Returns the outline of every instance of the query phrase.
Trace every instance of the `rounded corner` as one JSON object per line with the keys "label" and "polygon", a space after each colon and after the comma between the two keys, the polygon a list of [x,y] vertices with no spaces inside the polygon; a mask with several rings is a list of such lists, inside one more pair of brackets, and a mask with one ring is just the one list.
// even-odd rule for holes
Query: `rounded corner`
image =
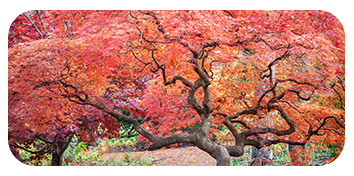
{"label": "rounded corner", "polygon": [[334,17],[335,19],[340,25],[343,31],[344,36],[345,35],[345,31],[344,26],[340,19],[333,13],[329,11],[325,10],[318,10],[321,11],[330,15]]}
{"label": "rounded corner", "polygon": [[16,169],[18,165],[19,166],[26,169],[28,169],[32,166],[26,164],[18,159],[15,155],[11,149],[10,145],[8,143],[8,151],[13,158],[13,159],[10,160],[13,161],[15,164],[16,162]]}

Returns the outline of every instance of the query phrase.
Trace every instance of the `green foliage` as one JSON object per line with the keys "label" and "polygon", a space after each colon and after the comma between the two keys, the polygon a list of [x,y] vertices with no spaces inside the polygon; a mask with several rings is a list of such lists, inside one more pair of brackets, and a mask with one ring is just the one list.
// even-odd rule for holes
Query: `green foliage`
{"label": "green foliage", "polygon": [[[125,146],[131,146],[135,145],[137,141],[136,142],[137,138],[135,137],[131,137],[133,138],[117,138],[105,139],[105,141],[108,141],[108,146],[110,147]],[[101,143],[104,142],[103,140]]]}
{"label": "green foliage", "polygon": [[51,158],[52,158],[51,154],[44,154],[44,155],[43,159],[39,160],[41,161],[35,160],[30,159],[36,156],[35,155],[23,150],[19,150],[19,154],[21,158],[22,159],[26,162],[25,163],[31,166],[50,166],[51,164]]}
{"label": "green foliage", "polygon": [[[52,159],[51,153],[46,153],[41,156],[41,160],[33,160],[34,157],[39,157],[37,156],[36,155],[21,149],[19,149],[19,154],[22,160],[24,160],[25,164],[27,164],[33,166],[50,166],[51,164],[51,157]],[[36,142],[29,146],[31,147],[27,148],[32,151],[36,151],[41,148],[38,148],[39,145],[44,144],[39,140],[36,141]]]}
{"label": "green foliage", "polygon": [[233,166],[248,166],[250,165],[252,161],[251,152],[251,148],[249,147],[248,146],[245,150],[245,152],[243,156],[232,159],[230,165]]}
{"label": "green foliage", "polygon": [[[280,154],[274,156],[273,162],[269,163],[270,162],[263,162],[265,163],[264,166],[276,166],[291,165],[291,159],[288,154]],[[254,159],[251,157],[251,153],[245,152],[246,153],[242,156],[237,158],[232,159],[231,162],[231,166],[250,166],[250,165]]]}
{"label": "green foliage", "polygon": [[134,158],[129,154],[131,153],[126,153],[123,160],[118,160],[117,163],[118,165],[123,166],[149,166],[153,164],[153,160],[150,158],[142,158],[138,157]]}
{"label": "green foliage", "polygon": [[332,145],[328,145],[328,150],[329,150],[328,152],[331,157],[336,158],[338,157],[340,152],[341,152],[340,147],[338,145],[330,144]]}
{"label": "green foliage", "polygon": [[139,157],[133,158],[130,153],[125,153],[124,157],[122,159],[118,158],[108,159],[103,159],[103,156],[98,154],[98,152],[93,151],[89,151],[87,152],[80,153],[80,154],[78,159],[73,161],[72,164],[74,166],[148,166],[152,164],[152,159],[150,158],[141,158]]}
{"label": "green foliage", "polygon": [[[127,122],[118,120],[115,122],[121,124],[121,129],[123,130],[120,130],[121,134],[121,136],[131,135],[135,135],[138,133],[133,129],[133,125]],[[130,115],[130,111],[121,109],[121,110],[118,111],[124,115],[128,116]],[[142,119],[139,119],[136,117],[134,118],[138,121],[139,125],[141,125],[146,121]],[[143,115],[142,117],[144,117]]]}
{"label": "green foliage", "polygon": [[127,161],[125,162],[130,163],[132,161],[132,157],[130,153],[128,152],[126,152],[124,156],[124,161]]}
{"label": "green foliage", "polygon": [[273,162],[274,163],[266,163],[265,166],[276,166],[291,165],[290,162],[291,164],[291,159],[288,154],[283,154],[279,155],[275,155]]}
{"label": "green foliage", "polygon": [[[74,161],[79,160],[79,154],[87,149],[87,144],[83,142],[78,142],[74,147],[74,143],[71,143],[71,144],[68,148],[64,153],[64,155],[62,165],[66,166],[71,165],[71,162]],[[73,148],[73,150],[69,150],[72,148]]]}
{"label": "green foliage", "polygon": [[98,145],[94,147],[88,146],[82,142],[78,144],[72,152],[68,152],[67,154],[71,154],[72,160],[70,164],[63,162],[63,165],[82,166],[147,166],[152,165],[153,162],[151,158],[132,157],[132,155],[128,152],[124,154],[123,158],[118,158],[104,159],[103,157],[105,153],[105,148],[109,147],[122,146],[130,146],[136,144],[136,138],[113,138],[109,139],[105,138],[103,139],[99,139],[97,142]]}
{"label": "green foliage", "polygon": [[251,50],[253,49],[247,48],[244,50],[243,51],[244,54],[249,54],[254,55],[254,51]]}
{"label": "green foliage", "polygon": [[[305,148],[311,158],[309,161],[306,161],[306,165],[325,165],[331,162],[338,157],[338,153],[341,151],[339,146],[335,145],[329,145],[325,147],[322,146],[322,149],[317,149],[321,146],[310,147],[309,144],[306,144]],[[270,162],[266,162],[268,161],[263,162],[264,166],[289,166],[293,165],[292,162],[289,152],[286,151],[286,145],[284,144],[275,144],[277,145],[273,145],[274,159]],[[253,162],[254,158],[251,157],[252,152],[250,147],[246,147],[244,155],[240,157],[234,158],[231,161],[231,166],[248,166]],[[321,144],[324,145],[326,144]]]}

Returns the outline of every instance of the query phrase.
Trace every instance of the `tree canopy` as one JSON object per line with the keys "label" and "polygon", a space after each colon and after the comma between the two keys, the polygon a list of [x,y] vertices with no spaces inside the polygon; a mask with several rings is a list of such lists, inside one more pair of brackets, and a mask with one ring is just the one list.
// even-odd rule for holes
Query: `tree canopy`
{"label": "tree canopy", "polygon": [[[117,133],[118,126],[112,125],[115,120],[131,123],[136,131],[144,138],[150,141],[155,148],[159,148],[178,143],[191,143],[209,154],[217,160],[218,165],[230,165],[230,156],[238,157],[244,155],[244,146],[253,146],[259,148],[279,143],[303,146],[308,143],[315,145],[322,143],[344,146],[345,122],[345,49],[344,31],[339,21],[330,13],[323,11],[225,11],[35,11],[25,12],[15,19],[9,31],[9,75],[9,143],[14,151],[18,148],[25,149],[38,140],[45,142],[47,147],[40,146],[34,153],[53,152],[59,150],[58,141],[66,141],[75,134],[84,140],[91,141],[96,140],[100,125],[107,129],[107,135]],[[227,145],[216,142],[227,138],[235,140],[233,145]],[[185,129],[194,126],[199,127],[196,131],[187,133]],[[226,127],[230,133],[221,136],[221,127]],[[129,115],[122,114],[121,109],[130,111]],[[145,119],[141,126],[137,119]]]}

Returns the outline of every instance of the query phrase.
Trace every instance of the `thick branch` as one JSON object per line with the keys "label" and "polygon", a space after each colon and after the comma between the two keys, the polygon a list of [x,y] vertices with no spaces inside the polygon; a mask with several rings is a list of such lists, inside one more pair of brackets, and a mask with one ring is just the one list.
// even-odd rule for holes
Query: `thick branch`
{"label": "thick branch", "polygon": [[193,134],[177,134],[167,138],[157,138],[150,133],[144,130],[139,124],[137,120],[131,117],[127,116],[115,111],[107,109],[107,108],[100,106],[96,104],[89,104],[92,106],[107,113],[114,118],[118,119],[116,120],[127,122],[133,124],[133,128],[140,134],[148,139],[148,140],[152,142],[156,148],[160,148],[171,144],[180,143],[193,143],[196,139],[195,135]]}
{"label": "thick branch", "polygon": [[[198,75],[203,82],[203,86],[207,86],[210,85],[211,82],[207,75],[203,70],[201,67],[199,67],[198,63],[195,61],[197,60],[195,60],[193,69]],[[198,58],[194,58],[196,59]]]}
{"label": "thick branch", "polygon": [[158,141],[154,143],[154,146],[158,149],[162,147],[177,143],[194,143],[196,139],[196,135],[194,134],[177,134],[170,137],[164,138],[159,139]]}
{"label": "thick branch", "polygon": [[202,86],[202,82],[199,77],[195,82],[194,84],[188,91],[187,101],[190,106],[200,114],[201,114],[201,112],[203,108],[197,101],[195,95],[194,95],[197,89]]}
{"label": "thick branch", "polygon": [[245,128],[250,129],[251,129],[245,122],[238,120],[230,120],[231,123],[238,123],[245,127]]}
{"label": "thick branch", "polygon": [[242,156],[244,154],[244,150],[243,146],[237,145],[235,146],[224,146],[228,151],[230,155],[230,156],[237,157]]}
{"label": "thick branch", "polygon": [[171,79],[173,80],[167,81],[165,81],[164,84],[165,86],[176,83],[176,80],[180,80],[182,83],[188,87],[192,87],[193,85],[193,84],[189,82],[189,81],[184,78],[180,76],[175,76]]}
{"label": "thick branch", "polygon": [[[193,54],[194,59],[191,59],[191,63],[193,64],[193,70],[197,73],[199,77],[196,82],[195,85],[199,84],[198,85],[198,87],[202,86],[204,94],[204,98],[202,102],[203,106],[203,110],[205,110],[205,117],[209,117],[210,112],[212,111],[212,107],[210,103],[210,93],[209,88],[208,88],[211,82],[204,68],[201,68],[198,64],[198,60],[204,52],[196,51],[191,51]],[[196,102],[195,99],[194,94],[197,89],[192,90],[192,88],[189,90],[191,90],[189,96],[191,101]],[[205,47],[209,47],[207,44]],[[199,109],[197,106],[195,107]],[[198,111],[200,110],[195,109]]]}

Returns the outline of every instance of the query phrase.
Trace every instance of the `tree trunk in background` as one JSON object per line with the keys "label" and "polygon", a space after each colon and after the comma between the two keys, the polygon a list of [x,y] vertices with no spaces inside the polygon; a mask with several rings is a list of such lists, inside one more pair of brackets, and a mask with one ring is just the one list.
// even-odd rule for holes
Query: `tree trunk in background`
{"label": "tree trunk in background", "polygon": [[61,166],[61,157],[63,157],[56,152],[55,152],[53,153],[52,154],[52,159],[51,166]]}
{"label": "tree trunk in background", "polygon": [[252,149],[252,153],[251,155],[253,159],[254,157],[254,159],[251,163],[250,165],[252,166],[255,165],[265,165],[266,163],[265,161],[259,162],[256,161],[259,160],[263,160],[263,158],[265,158],[269,160],[273,160],[274,159],[274,155],[272,150],[268,147],[265,147],[261,149],[256,149],[258,148],[254,147]]}
{"label": "tree trunk in background", "polygon": [[54,166],[61,166],[61,162],[63,155],[65,151],[68,147],[74,135],[74,132],[71,132],[66,136],[64,141],[60,142],[56,142],[56,145],[57,147],[52,154],[52,160],[51,165]]}

